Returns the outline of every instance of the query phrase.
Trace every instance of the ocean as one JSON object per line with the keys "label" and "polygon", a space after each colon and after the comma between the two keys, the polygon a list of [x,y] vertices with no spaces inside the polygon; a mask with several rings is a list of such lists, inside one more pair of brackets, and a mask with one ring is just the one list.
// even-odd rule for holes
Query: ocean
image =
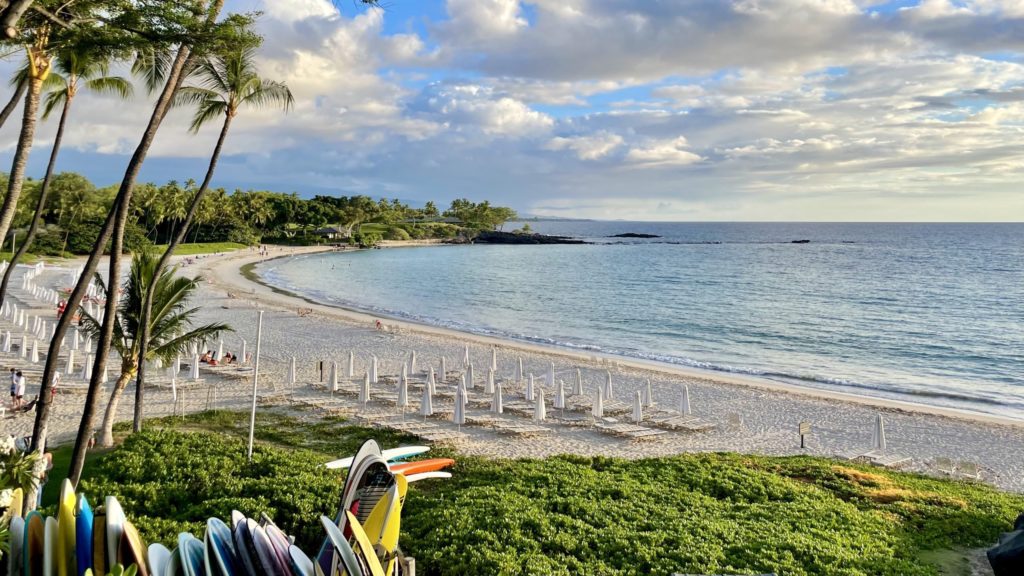
{"label": "ocean", "polygon": [[[535,231],[577,237],[593,244],[526,246],[492,245],[419,247],[315,255],[268,261],[256,269],[267,283],[324,303],[476,333],[710,370],[759,376],[788,383],[1024,418],[1024,224],[670,223],[570,221],[529,223]],[[628,232],[659,235],[652,239],[610,238]]]}

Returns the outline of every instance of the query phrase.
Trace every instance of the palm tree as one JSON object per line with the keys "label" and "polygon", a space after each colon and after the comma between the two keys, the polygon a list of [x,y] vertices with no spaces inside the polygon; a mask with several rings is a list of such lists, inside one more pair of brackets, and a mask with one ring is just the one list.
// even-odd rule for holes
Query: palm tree
{"label": "palm tree", "polygon": [[11,80],[14,91],[11,98],[0,113],[0,127],[2,127],[5,123],[23,97],[28,86],[27,80],[21,76],[17,76]]}
{"label": "palm tree", "polygon": [[[188,302],[198,288],[201,279],[175,276],[176,268],[166,268],[156,275],[157,258],[150,252],[139,252],[133,258],[130,272],[117,310],[113,328],[112,348],[117,351],[121,359],[121,372],[115,382],[106,410],[98,443],[102,446],[111,446],[113,441],[112,428],[122,392],[138,371],[140,340],[136,337],[143,332],[140,328],[143,300],[148,293],[153,295],[153,309],[149,324],[146,361],[160,360],[166,363],[187,352],[193,344],[216,338],[222,332],[232,330],[224,323],[215,323],[193,327],[194,317],[199,308],[188,308]],[[92,336],[98,336],[103,328],[97,320],[84,311],[82,315],[84,328]],[[97,275],[97,282],[107,291],[101,275]]]}
{"label": "palm tree", "polygon": [[[240,49],[207,58],[201,61],[191,75],[198,80],[198,86],[184,86],[179,90],[175,100],[175,104],[194,104],[196,109],[190,129],[194,133],[210,121],[222,117],[222,125],[204,179],[195,194],[184,218],[153,271],[158,274],[163,270],[177,246],[182,242],[208,190],[232,121],[242,108],[260,108],[270,106],[280,106],[286,111],[292,106],[294,99],[289,89],[282,83],[263,79],[258,75],[254,60],[256,49],[252,46],[246,46]],[[138,375],[134,421],[134,431],[141,431],[144,397],[145,366],[143,362]],[[147,293],[144,303],[141,340],[143,344],[139,354],[146,354],[148,319],[152,305],[153,297]]]}
{"label": "palm tree", "polygon": [[83,88],[99,93],[114,94],[127,99],[132,93],[132,87],[130,82],[120,76],[109,76],[109,64],[107,60],[87,53],[78,53],[72,50],[65,50],[58,55],[53,72],[48,77],[47,84],[59,87],[48,93],[43,105],[43,120],[47,119],[57,108],[61,107],[61,114],[35,211],[25,238],[14,255],[0,282],[0,302],[4,299],[10,278],[17,263],[26,253],[35,237],[47,202],[49,189],[72,102],[79,90]]}

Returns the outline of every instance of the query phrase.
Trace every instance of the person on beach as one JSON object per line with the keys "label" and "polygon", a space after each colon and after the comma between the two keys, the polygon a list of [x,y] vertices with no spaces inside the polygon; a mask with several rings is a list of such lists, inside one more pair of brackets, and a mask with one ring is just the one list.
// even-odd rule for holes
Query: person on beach
{"label": "person on beach", "polygon": [[23,403],[23,398],[25,394],[26,386],[26,379],[21,371],[17,371],[16,375],[17,379],[17,393],[16,398],[17,406],[21,407]]}
{"label": "person on beach", "polygon": [[51,395],[51,401],[54,399],[57,392],[57,389],[61,381],[62,375],[60,371],[55,371],[52,378]]}
{"label": "person on beach", "polygon": [[11,405],[12,409],[18,409],[17,398],[17,378],[16,371],[13,367],[10,370],[10,387]]}
{"label": "person on beach", "polygon": [[380,331],[383,330],[383,324],[378,318],[375,323],[376,330]]}

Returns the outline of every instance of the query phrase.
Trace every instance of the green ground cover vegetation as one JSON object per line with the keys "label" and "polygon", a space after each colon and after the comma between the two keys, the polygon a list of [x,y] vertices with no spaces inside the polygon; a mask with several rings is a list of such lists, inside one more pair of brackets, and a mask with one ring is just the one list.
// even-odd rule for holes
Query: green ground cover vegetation
{"label": "green ground cover vegetation", "polygon": [[[943,558],[942,551],[989,545],[1024,507],[1024,497],[976,483],[954,482],[807,457],[764,457],[729,454],[705,454],[638,460],[565,456],[536,460],[495,460],[454,454],[458,461],[451,480],[421,482],[410,490],[403,517],[402,546],[424,574],[669,574],[675,572],[748,574],[774,571],[785,575],[939,575],[932,558]],[[170,543],[178,530],[202,531],[202,522],[209,516],[227,517],[233,508],[251,515],[266,511],[308,551],[319,547],[318,515],[335,513],[343,475],[320,467],[321,462],[351,453],[367,438],[374,437],[385,447],[414,442],[414,438],[350,425],[341,419],[307,420],[272,412],[261,413],[255,433],[259,443],[251,465],[244,460],[247,413],[211,412],[188,417],[159,420],[87,466],[84,490],[91,495],[117,494],[148,540]],[[446,449],[433,449],[430,457],[454,455]]]}

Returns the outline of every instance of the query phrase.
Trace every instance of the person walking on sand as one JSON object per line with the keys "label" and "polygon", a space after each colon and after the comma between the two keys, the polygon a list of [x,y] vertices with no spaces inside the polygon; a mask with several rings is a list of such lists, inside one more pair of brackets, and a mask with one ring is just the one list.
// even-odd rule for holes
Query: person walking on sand
{"label": "person walking on sand", "polygon": [[10,388],[11,404],[12,410],[18,408],[16,397],[17,397],[17,379],[16,370],[12,367],[10,370]]}
{"label": "person walking on sand", "polygon": [[25,393],[26,387],[26,379],[20,370],[16,372],[17,382],[17,394],[16,398],[17,406],[20,408],[22,404]]}
{"label": "person walking on sand", "polygon": [[57,392],[58,387],[61,381],[62,376],[60,371],[55,371],[52,378],[51,395],[51,401],[54,399]]}

